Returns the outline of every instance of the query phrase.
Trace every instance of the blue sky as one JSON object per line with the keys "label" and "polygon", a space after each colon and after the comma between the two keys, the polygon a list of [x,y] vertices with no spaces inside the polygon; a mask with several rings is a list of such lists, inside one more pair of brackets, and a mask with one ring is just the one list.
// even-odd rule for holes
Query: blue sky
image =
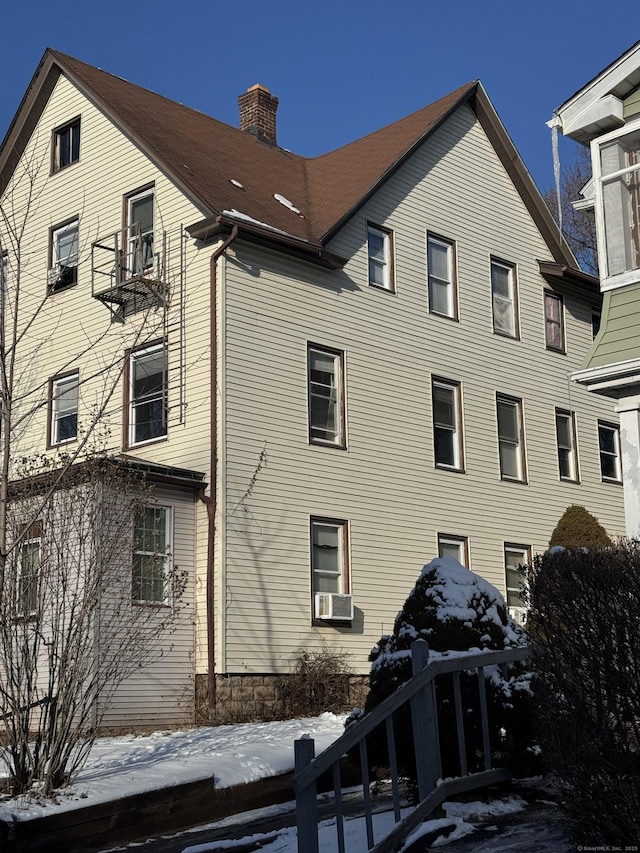
{"label": "blue sky", "polygon": [[[279,97],[278,144],[308,157],[326,152],[408,114],[465,83],[479,77],[540,189],[547,189],[553,181],[550,134],[545,124],[555,108],[640,38],[640,31],[630,29],[629,5],[611,1],[604,16],[600,5],[570,0],[442,2],[431,0],[397,0],[393,2],[346,0],[311,3],[306,0],[246,0],[236,3],[178,3],[167,0],[114,0],[109,4],[70,0],[66,2],[6,2],[1,15],[2,47],[0,54],[0,139],[8,126],[47,45],[235,125],[238,119],[237,96],[258,81]],[[563,162],[573,157],[572,143],[561,146]]]}

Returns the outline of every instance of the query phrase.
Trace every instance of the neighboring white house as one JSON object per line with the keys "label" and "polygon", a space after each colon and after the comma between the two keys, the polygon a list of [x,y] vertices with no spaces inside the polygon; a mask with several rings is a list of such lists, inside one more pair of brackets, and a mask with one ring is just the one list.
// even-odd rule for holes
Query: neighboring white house
{"label": "neighboring white house", "polygon": [[[308,160],[276,145],[276,98],[260,85],[240,96],[240,130],[57,52],[47,50],[0,149],[1,204],[27,210],[27,188],[38,201],[24,221],[29,273],[23,317],[31,317],[24,383],[43,403],[19,440],[26,453],[71,449],[98,406],[108,450],[148,467],[157,480],[166,546],[189,578],[186,609],[175,642],[153,669],[126,683],[106,721],[168,723],[193,713],[196,686],[217,716],[278,712],[278,685],[299,648],[341,647],[357,673],[368,671],[367,653],[393,621],[425,562],[438,553],[453,555],[502,589],[517,612],[519,600],[516,566],[547,547],[552,530],[568,504],[584,504],[613,536],[624,531],[618,424],[612,403],[570,382],[592,345],[592,319],[602,306],[597,280],[581,272],[479,82],[471,82],[411,115],[326,155]],[[7,281],[17,272],[15,252],[0,229]],[[151,586],[141,606],[166,606]]]}
{"label": "neighboring white house", "polygon": [[637,337],[640,314],[640,41],[602,71],[556,110],[550,124],[582,145],[590,145],[593,175],[589,196],[596,220],[599,268],[604,299],[600,332],[575,379],[590,390],[618,400],[616,409],[620,417],[620,450],[616,444],[616,434],[602,431],[600,437],[601,452],[617,456],[621,453],[627,536],[640,537],[640,342]]}

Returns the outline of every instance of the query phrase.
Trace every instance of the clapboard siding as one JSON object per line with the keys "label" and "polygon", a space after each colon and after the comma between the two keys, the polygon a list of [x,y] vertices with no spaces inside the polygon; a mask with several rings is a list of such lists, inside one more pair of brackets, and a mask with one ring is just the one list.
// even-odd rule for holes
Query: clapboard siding
{"label": "clapboard siding", "polygon": [[[329,274],[236,242],[224,267],[225,361],[224,550],[227,593],[224,603],[224,653],[220,651],[219,668],[231,672],[286,671],[296,648],[328,642],[346,648],[356,669],[365,671],[367,654],[383,628],[387,631],[423,564],[436,553],[438,532],[468,536],[472,567],[504,590],[503,545],[515,541],[542,551],[562,511],[573,502],[585,504],[613,534],[623,533],[621,488],[601,484],[597,438],[597,417],[615,420],[611,402],[593,398],[568,380],[591,344],[591,307],[598,304],[598,295],[569,286],[554,286],[564,297],[567,353],[554,353],[545,349],[543,291],[552,288],[540,275],[537,261],[551,255],[470,109],[463,107],[417,152],[335,238],[330,249],[350,258],[344,270]],[[349,522],[349,548],[356,617],[351,627],[311,626],[309,516],[339,517]],[[308,445],[307,431],[306,347],[309,342],[345,352],[347,450]],[[465,474],[434,469],[431,391],[433,375],[460,382],[463,402]],[[426,232],[456,240],[460,322],[429,315],[426,288]],[[497,448],[496,392],[523,399],[528,483],[500,481]],[[517,266],[521,340],[511,340],[492,334],[490,264],[494,255]],[[396,294],[367,287],[366,221],[394,231]],[[581,484],[559,482],[555,432],[555,407],[576,412]],[[267,465],[255,472],[263,446],[268,456]],[[259,276],[246,276],[244,268],[259,269]]]}

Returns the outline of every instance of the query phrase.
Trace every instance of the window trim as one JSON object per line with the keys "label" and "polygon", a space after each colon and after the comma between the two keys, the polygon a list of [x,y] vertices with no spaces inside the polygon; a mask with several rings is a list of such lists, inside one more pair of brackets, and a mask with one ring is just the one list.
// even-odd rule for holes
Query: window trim
{"label": "window trim", "polygon": [[[464,445],[461,383],[454,380],[450,380],[437,376],[432,376],[431,387],[432,419],[434,454],[434,462],[436,468],[462,473],[464,472]],[[437,444],[436,438],[438,429],[449,429],[445,426],[438,427],[436,420],[435,391],[436,387],[445,389],[452,392],[453,398],[454,429],[449,431],[453,434],[454,452],[454,464],[451,465],[438,461]]]}
{"label": "window trim", "polygon": [[[622,465],[620,435],[620,429],[619,425],[601,420],[597,420],[599,461],[600,465],[601,481],[609,483],[622,483]],[[616,476],[610,477],[604,474],[603,463],[603,451],[601,447],[600,434],[600,429],[606,429],[613,433],[614,437],[614,453],[606,453],[606,456],[615,460]]]}
{"label": "window trim", "polygon": [[[490,263],[492,325],[494,334],[503,337],[514,340],[520,340],[519,306],[517,272],[516,264],[494,256],[490,256]],[[496,327],[496,315],[495,306],[496,294],[494,288],[494,279],[493,274],[494,268],[508,269],[509,277],[510,294],[509,301],[512,307],[513,327],[513,333],[500,329]]]}
{"label": "window trim", "polygon": [[[346,431],[345,356],[344,351],[323,346],[307,341],[307,403],[308,441],[310,445],[346,449]],[[314,352],[329,356],[333,359],[335,365],[339,365],[334,373],[336,380],[335,391],[336,389],[337,429],[335,440],[323,439],[312,434],[312,429],[320,429],[314,426],[312,420],[312,406],[311,355]]]}
{"label": "window trim", "polygon": [[[614,289],[636,282],[640,273],[640,267],[610,275],[605,226],[605,217],[602,170],[600,157],[602,148],[608,144],[640,130],[640,118],[626,124],[592,140],[590,145],[594,190],[595,212],[597,225],[596,229],[600,275],[600,286],[601,292]],[[633,171],[640,171],[640,163],[634,167],[624,167],[611,173],[606,176],[609,181],[612,177],[626,170]]]}
{"label": "window trim", "polygon": [[437,532],[437,537],[438,557],[442,558],[447,555],[441,554],[441,545],[452,544],[457,546],[465,561],[458,560],[460,564],[469,569],[470,565],[469,552],[469,537],[456,534],[444,533]]}
{"label": "window trim", "polygon": [[[49,378],[47,435],[48,436],[47,449],[63,446],[78,440],[79,389],[80,388],[79,375],[79,370],[75,369]],[[75,386],[77,390],[76,405],[76,430],[75,435],[71,438],[55,441],[56,413],[56,402],[62,395],[56,395],[55,389],[57,384],[72,379],[70,378],[75,377],[77,381]]]}
{"label": "window trim", "polygon": [[[459,322],[457,260],[457,254],[455,241],[427,230],[427,288],[428,310],[430,314]],[[447,262],[449,269],[449,279],[446,283],[448,300],[450,304],[450,312],[442,312],[433,308],[432,279],[436,277],[431,273],[431,260],[432,254],[429,250],[432,243],[447,247]]]}
{"label": "window trim", "polygon": [[[559,477],[561,481],[576,483],[580,483],[579,473],[577,436],[575,412],[556,407],[555,412],[556,444]],[[568,422],[571,445],[569,448],[561,447],[558,423],[558,419],[563,419]],[[569,456],[570,474],[566,476],[562,474],[561,450],[568,451]]]}
{"label": "window trim", "polygon": [[[79,249],[79,216],[74,216],[49,228],[48,266],[47,283],[47,291],[49,295],[67,290],[78,283]],[[58,255],[58,236],[69,231],[75,226],[76,236],[76,250],[75,257],[71,263],[61,264]],[[66,272],[60,272],[58,279],[54,281],[52,274],[58,267]],[[62,281],[63,277],[68,280]]]}
{"label": "window trim", "polygon": [[[496,393],[496,422],[498,441],[498,449],[500,477],[502,481],[527,484],[526,448],[525,437],[524,407],[522,398],[518,398],[506,394]],[[519,476],[512,476],[504,473],[503,468],[500,450],[503,442],[508,440],[500,436],[499,411],[499,404],[501,403],[514,406],[517,415],[518,429],[518,440],[515,445],[518,450],[518,460]],[[513,442],[508,442],[513,445]]]}
{"label": "window trim", "polygon": [[[24,620],[30,620],[37,616],[39,609],[39,591],[41,568],[42,533],[40,524],[36,523],[25,533],[25,537],[19,544],[19,552],[17,556],[17,566],[15,594],[16,598],[15,605],[15,610],[17,619]],[[35,607],[27,611],[22,608],[22,601],[23,597],[21,587],[23,571],[23,559],[24,547],[37,544],[37,567],[35,573],[35,588],[34,592],[35,596]]]}
{"label": "window trim", "polygon": [[[125,449],[143,446],[158,442],[168,440],[168,396],[169,392],[168,373],[169,369],[168,362],[168,349],[167,342],[163,340],[155,340],[126,351],[126,366],[124,380],[125,395],[124,400],[124,437],[123,442]],[[134,361],[144,355],[162,349],[165,355],[163,396],[164,408],[164,434],[140,441],[134,441],[135,418],[133,416],[134,397],[133,392],[134,373],[133,368]]]}
{"label": "window trim", "polygon": [[[503,557],[505,577],[505,603],[509,614],[512,607],[519,608],[526,608],[525,604],[522,600],[520,591],[521,587],[516,588],[509,585],[509,580],[507,558],[507,551],[519,552],[526,556],[520,564],[523,565],[530,565],[532,561],[532,546],[511,542],[503,542]],[[515,593],[522,602],[516,605],[509,604],[509,593]]]}
{"label": "window trim", "polygon": [[[71,166],[80,161],[81,129],[81,114],[74,118],[54,128],[52,132],[51,155],[51,175],[56,174],[67,169]],[[77,157],[73,158],[73,139],[70,140],[70,158],[68,163],[64,164],[60,164],[60,159],[59,155],[60,149],[59,142],[62,134],[66,129],[71,129],[77,125],[78,140],[77,145],[78,152]]]}
{"label": "window trim", "polygon": [[154,248],[156,227],[156,191],[155,182],[151,182],[123,195],[123,223],[126,239],[126,249],[123,245],[124,263],[128,278],[147,273],[155,268],[155,252],[152,251],[150,263],[144,264],[140,272],[135,272],[131,259],[132,255],[131,244],[135,238],[130,236],[130,228],[135,224],[131,222],[131,204],[148,196],[152,196],[152,217],[153,221],[152,242],[152,249]]}
{"label": "window trim", "polygon": [[[544,312],[545,334],[545,345],[547,350],[556,352],[566,354],[565,325],[564,298],[562,295],[550,290],[545,289],[543,296]],[[548,316],[547,307],[551,300],[559,306],[559,319],[557,322]],[[559,331],[560,344],[556,346],[553,342],[553,336],[549,334],[550,329],[550,325],[553,327],[557,326]]]}
{"label": "window trim", "polygon": [[142,555],[159,557],[161,553],[149,552],[135,549],[135,526],[136,520],[134,516],[134,539],[132,551],[132,571],[131,578],[132,582],[131,595],[131,601],[133,606],[162,607],[168,607],[172,605],[172,598],[170,584],[170,579],[173,566],[174,520],[174,508],[169,505],[151,503],[143,507],[141,511],[146,511],[147,509],[162,510],[166,513],[165,518],[165,530],[166,538],[165,553],[163,563],[163,599],[134,599],[135,567],[135,555]]}
{"label": "window trim", "polygon": [[[394,233],[392,230],[367,221],[366,225],[367,231],[367,273],[368,285],[378,290],[395,293],[395,258]],[[370,266],[372,259],[369,243],[369,236],[371,232],[383,238],[383,248],[384,254],[383,265],[383,283],[380,284],[372,280],[370,272]],[[378,259],[373,258],[377,263]]]}
{"label": "window trim", "polygon": [[352,595],[351,566],[349,547],[350,547],[349,522],[345,519],[311,515],[309,521],[309,554],[312,624],[318,623],[322,624],[333,620],[316,618],[315,613],[315,595],[321,593],[317,588],[315,578],[317,569],[314,564],[314,528],[323,526],[328,527],[334,527],[338,532],[338,559],[339,563],[338,584],[339,588],[338,595]]}

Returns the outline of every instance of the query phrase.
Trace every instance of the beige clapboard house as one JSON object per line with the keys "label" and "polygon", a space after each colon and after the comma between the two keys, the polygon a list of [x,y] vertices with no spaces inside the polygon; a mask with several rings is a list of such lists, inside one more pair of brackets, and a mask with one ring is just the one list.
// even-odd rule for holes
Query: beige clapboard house
{"label": "beige clapboard house", "polygon": [[[109,451],[145,463],[158,484],[150,523],[188,579],[178,630],[160,660],[123,685],[106,720],[112,724],[193,719],[196,689],[217,712],[272,713],[278,685],[299,648],[342,647],[355,672],[365,673],[369,649],[392,622],[424,563],[437,554],[452,554],[502,589],[518,612],[517,580],[511,568],[544,548],[561,513],[572,502],[587,506],[613,535],[624,531],[619,461],[602,457],[598,427],[618,430],[612,403],[569,381],[588,351],[601,303],[596,281],[578,270],[480,83],[473,82],[388,127],[323,156],[308,160],[276,146],[276,99],[259,85],[240,97],[241,129],[235,129],[53,50],[46,52],[0,150],[3,206],[26,211],[22,273],[28,304],[41,306],[29,330],[34,349],[24,381],[49,396],[21,439],[26,453],[71,450],[97,410]],[[170,607],[159,586],[144,578],[136,606]],[[4,276],[14,276],[15,257],[5,239]]]}

